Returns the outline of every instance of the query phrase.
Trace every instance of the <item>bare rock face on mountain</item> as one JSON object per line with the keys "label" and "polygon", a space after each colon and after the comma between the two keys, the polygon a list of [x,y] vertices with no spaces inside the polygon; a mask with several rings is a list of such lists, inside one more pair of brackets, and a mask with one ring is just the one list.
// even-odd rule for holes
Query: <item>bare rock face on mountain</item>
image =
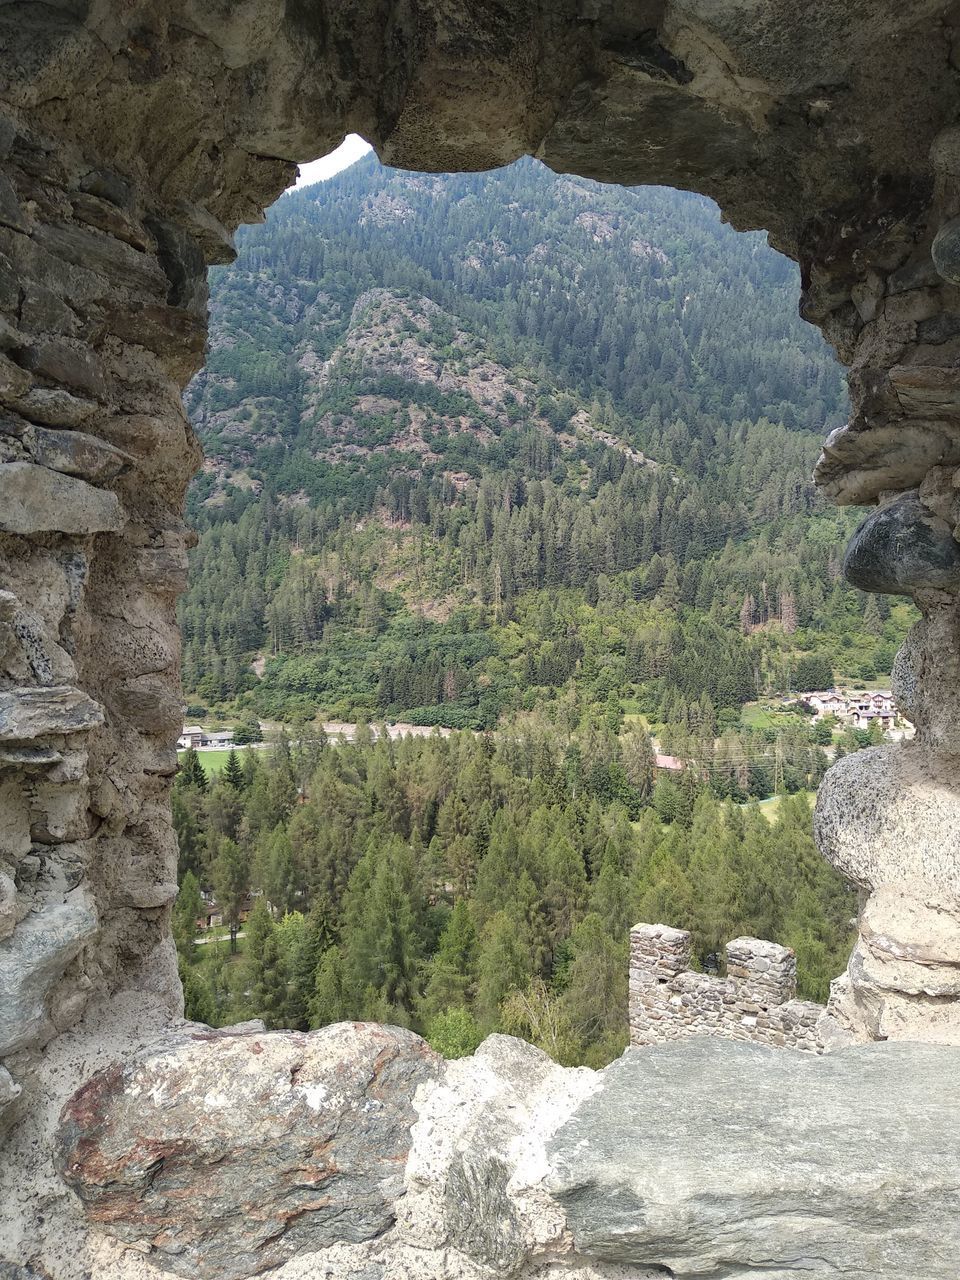
{"label": "bare rock face on mountain", "polygon": [[[0,714],[0,991],[4,991],[0,1127],[11,1132],[0,1165],[0,1264],[23,1274],[147,1276],[152,1264],[138,1256],[103,1259],[50,1162],[51,1127],[62,1102],[110,1042],[121,1060],[150,1038],[140,1019],[177,1019],[182,1006],[168,919],[177,848],[170,817],[180,649],[174,611],[186,564],[185,487],[201,460],[180,397],[204,357],[207,265],[230,261],[235,226],[259,218],[296,169],[357,130],[391,163],[436,171],[485,168],[535,153],[553,167],[612,182],[674,184],[714,196],[737,227],[761,227],[802,266],[802,314],[821,328],[851,368],[852,417],[826,440],[816,479],[835,503],[870,503],[912,490],[936,519],[935,569],[950,563],[960,507],[960,300],[956,224],[960,208],[960,9],[941,0],[816,0],[808,5],[690,0],[624,6],[607,0],[512,5],[254,0],[133,0],[123,5],[0,5]],[[953,880],[958,850],[950,818],[958,756],[958,595],[951,577],[919,580],[889,537],[873,543],[872,585],[908,585],[923,614],[900,668],[917,720],[917,741],[897,765],[844,765],[824,791],[820,822],[827,853],[855,871],[867,894],[903,890],[914,905],[890,935],[910,951],[912,923]],[[897,1032],[911,1039],[951,1038],[955,996],[926,994],[912,954],[884,959],[866,902],[863,941],[833,1002],[843,1037],[856,1040]],[[860,1266],[863,1275],[946,1275],[919,1212],[914,1243],[894,1228]],[[530,1275],[617,1275],[607,1244],[580,1264],[566,1236]],[[408,1240],[401,1261],[333,1257],[327,1275],[416,1275],[417,1241]],[[458,1185],[466,1192],[505,1185],[490,1203],[510,1205],[510,1174],[463,1163]],[[797,1167],[820,1156],[814,1092],[794,1131]],[[901,1199],[910,1215],[925,1196],[939,1206],[937,1150]],[[941,1105],[925,1085],[915,1096],[914,1133],[939,1132]],[[633,1240],[643,1239],[634,1182],[612,1198]],[[877,1057],[909,1097],[915,1064],[902,1052]],[[463,1252],[444,1274],[478,1276],[502,1265]],[[858,1238],[861,1221],[831,1187],[842,1237]],[[778,1274],[752,1242],[738,1247],[736,1266]],[[887,1193],[865,1181],[861,1212],[876,1217]],[[945,1210],[938,1226],[950,1269],[957,1253]],[[864,821],[861,792],[892,783]],[[830,1266],[848,1266],[850,1240],[840,1240]],[[881,1126],[875,1149],[906,1150]],[[815,1199],[788,1200],[783,1204],[816,1218]],[[657,1256],[687,1257],[672,1234]],[[492,1226],[483,1249],[508,1248]],[[765,1057],[750,1064],[761,1082],[771,1069]],[[852,1113],[862,1101],[845,1085]]]}

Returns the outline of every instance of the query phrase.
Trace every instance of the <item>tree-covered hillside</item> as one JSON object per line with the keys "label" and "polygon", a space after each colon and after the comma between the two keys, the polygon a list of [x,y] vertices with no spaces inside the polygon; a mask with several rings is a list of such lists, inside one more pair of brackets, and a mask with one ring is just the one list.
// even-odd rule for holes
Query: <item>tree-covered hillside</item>
{"label": "tree-covered hillside", "polygon": [[[342,1018],[380,1018],[418,1028],[445,1054],[468,1052],[491,1029],[527,1035],[563,1061],[605,1062],[626,1043],[627,926],[641,918],[693,929],[698,962],[709,965],[735,933],[755,933],[796,947],[802,994],[821,999],[848,951],[853,895],[813,848],[809,803],[828,756],[865,746],[868,734],[753,705],[759,695],[887,676],[910,610],[847,588],[838,567],[855,514],[823,507],[808,480],[821,438],[845,412],[841,373],[816,333],[796,318],[797,273],[754,235],[735,235],[706,200],[669,191],[608,189],[525,162],[498,173],[450,178],[395,173],[369,160],[324,185],[282,198],[263,226],[243,233],[237,262],[213,274],[211,360],[187,395],[208,458],[189,505],[200,535],[181,612],[189,714],[282,719],[294,732],[272,751],[235,756],[215,781],[191,752],[174,791],[182,889],[175,920],[190,1014],[210,1021],[261,1015],[271,1025],[316,1026]],[[361,725],[355,745],[328,745],[318,721],[399,721],[473,731],[391,743]],[[235,930],[249,908],[239,951],[193,941],[203,888]]]}
{"label": "tree-covered hillside", "polygon": [[737,235],[702,197],[651,189],[624,190],[555,175],[530,160],[492,174],[439,177],[391,172],[370,158],[328,183],[282,198],[264,226],[243,233],[237,263],[214,273],[210,362],[187,396],[209,460],[190,502],[201,537],[183,610],[186,686],[193,706],[234,706],[274,717],[402,718],[457,727],[488,727],[572,682],[589,704],[620,697],[636,712],[694,731],[689,706],[705,695],[714,710],[734,713],[759,692],[887,674],[905,619],[839,582],[839,557],[853,518],[821,507],[808,479],[819,440],[844,412],[841,373],[816,332],[796,318],[796,272],[756,235]]}

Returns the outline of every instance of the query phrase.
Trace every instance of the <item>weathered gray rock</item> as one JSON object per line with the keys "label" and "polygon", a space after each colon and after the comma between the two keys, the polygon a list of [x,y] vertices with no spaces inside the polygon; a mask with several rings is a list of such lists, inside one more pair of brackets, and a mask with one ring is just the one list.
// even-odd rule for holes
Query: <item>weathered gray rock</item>
{"label": "weathered gray rock", "polygon": [[891,674],[891,689],[899,712],[913,723],[918,721],[917,709],[921,704],[920,678],[922,667],[922,649],[921,638],[911,628],[896,655]]}
{"label": "weathered gray rock", "polygon": [[851,584],[863,590],[882,594],[909,595],[919,590],[957,590],[960,586],[960,544],[953,538],[951,526],[923,506],[916,492],[904,494],[869,514],[857,529],[848,545],[843,564],[844,575]]}
{"label": "weathered gray rock", "polygon": [[864,504],[874,502],[881,493],[917,487],[930,468],[939,465],[960,463],[960,436],[935,422],[898,421],[869,429],[856,431],[849,425],[837,429],[828,436],[814,471],[814,480],[826,496],[837,505]]}
{"label": "weathered gray rock", "polygon": [[112,705],[124,720],[146,733],[165,735],[169,741],[175,741],[182,722],[182,706],[180,700],[161,677],[148,675],[133,678],[116,690]]}
{"label": "weathered gray rock", "polygon": [[920,965],[960,965],[960,900],[951,900],[932,888],[918,883],[909,885],[882,885],[874,892],[864,907],[859,923],[862,940],[874,954]]}
{"label": "weathered gray rock", "polygon": [[206,345],[206,322],[188,309],[152,303],[132,302],[112,308],[105,322],[110,331],[129,342],[145,347],[161,357],[173,376],[185,383],[201,367]]}
{"label": "weathered gray rock", "polygon": [[0,942],[11,935],[17,922],[17,897],[15,884],[12,878],[4,872],[0,871]]}
{"label": "weathered gray rock", "polygon": [[44,1002],[52,987],[67,965],[96,934],[99,922],[94,906],[82,889],[76,889],[60,903],[48,905],[25,918],[7,939],[0,943],[0,973],[4,977],[0,989],[0,1056],[13,1053],[46,1034],[47,1022]]}
{"label": "weathered gray rock", "polygon": [[29,431],[24,440],[35,462],[45,467],[94,482],[100,482],[112,479],[131,466],[133,459],[121,450],[95,436],[76,430],[54,430],[37,426]]}
{"label": "weathered gray rock", "polygon": [[103,373],[98,360],[86,346],[78,342],[62,339],[45,338],[34,345],[24,348],[20,354],[20,358],[25,368],[39,375],[78,391],[97,400],[105,396],[105,386]]}
{"label": "weathered gray rock", "polygon": [[198,1031],[172,1045],[100,1072],[74,1096],[64,1111],[58,1141],[58,1165],[67,1181],[81,1195],[90,1219],[126,1241],[152,1247],[154,1261],[179,1275],[234,1280],[256,1274],[307,1251],[342,1242],[359,1242],[377,1237],[393,1224],[415,1117],[413,1098],[418,1086],[439,1076],[442,1062],[421,1039],[402,1029],[362,1024],[338,1024],[310,1034]]}
{"label": "weathered gray rock", "polygon": [[18,399],[28,392],[33,380],[30,374],[5,355],[0,354],[0,402],[9,403]]}
{"label": "weathered gray rock", "polygon": [[953,368],[934,365],[895,365],[889,372],[889,377],[901,406],[909,413],[928,418],[952,417],[960,413],[960,371]]}
{"label": "weathered gray rock", "polygon": [[55,427],[75,427],[89,418],[99,407],[95,402],[75,396],[61,388],[34,387],[16,402],[17,411],[31,421]]}
{"label": "weathered gray rock", "polygon": [[103,276],[116,288],[147,296],[162,297],[166,282],[153,255],[140,252],[116,236],[68,224],[46,225],[38,230],[37,239],[44,249],[54,257]]}
{"label": "weathered gray rock", "polygon": [[948,177],[960,177],[960,129],[953,127],[942,130],[934,139],[930,148],[930,160],[932,165],[937,172]]}
{"label": "weathered gray rock", "polygon": [[933,242],[931,254],[937,273],[952,284],[960,284],[960,218],[954,218],[947,222],[939,231]]}
{"label": "weathered gray rock", "polygon": [[94,487],[80,479],[28,462],[0,463],[0,530],[25,535],[46,531],[56,531],[69,534],[88,534],[100,532],[118,532],[124,525],[124,515],[118,499],[112,492]]}
{"label": "weathered gray rock", "polygon": [[407,1194],[399,1208],[398,1236],[409,1244],[441,1249],[450,1243],[463,1256],[497,1276],[516,1276],[530,1257],[551,1252],[564,1237],[564,1215],[543,1187],[547,1141],[580,1101],[596,1087],[597,1073],[584,1069],[562,1069],[538,1048],[511,1037],[495,1035],[488,1037],[473,1056],[447,1064],[442,1082],[418,1097],[419,1117],[407,1173]]}
{"label": "weathered gray rock", "polygon": [[882,885],[916,882],[933,887],[953,901],[960,893],[960,802],[954,760],[933,757],[916,744],[866,749],[841,759],[828,772],[820,786],[815,811],[815,833],[819,849],[834,866],[862,888],[872,891]]}
{"label": "weathered gray rock", "polygon": [[29,231],[29,225],[24,216],[15,192],[8,178],[0,174],[0,225],[6,226],[16,231],[25,232]]}
{"label": "weathered gray rock", "polygon": [[88,731],[104,723],[101,707],[81,690],[67,686],[50,686],[41,688],[30,687],[12,690],[0,691],[0,741],[22,742],[53,735],[59,736]]}
{"label": "weathered gray rock", "polygon": [[0,1113],[14,1102],[21,1094],[22,1088],[4,1067],[0,1067]]}
{"label": "weathered gray rock", "polygon": [[844,1050],[819,1059],[757,1047],[700,1040],[675,1047],[629,1051],[602,1073],[599,1089],[579,1106],[550,1142],[548,1186],[565,1209],[577,1250],[586,1256],[636,1265],[664,1264],[674,1277],[752,1277],[781,1280],[795,1273],[825,1280],[840,1275],[856,1280],[954,1280],[960,1232],[956,1187],[960,1174],[960,1051],[930,1046],[880,1045]]}
{"label": "weathered gray rock", "polygon": [[848,971],[854,983],[862,988],[872,988],[885,993],[893,992],[907,996],[930,997],[955,1006],[957,1024],[960,1029],[960,967],[952,963],[919,963],[899,958],[887,951],[875,950],[862,936],[855,947],[848,963]]}
{"label": "weathered gray rock", "polygon": [[104,232],[142,252],[148,251],[152,246],[152,239],[142,224],[127,214],[116,203],[89,192],[82,192],[72,196],[71,205],[74,217],[88,226]]}

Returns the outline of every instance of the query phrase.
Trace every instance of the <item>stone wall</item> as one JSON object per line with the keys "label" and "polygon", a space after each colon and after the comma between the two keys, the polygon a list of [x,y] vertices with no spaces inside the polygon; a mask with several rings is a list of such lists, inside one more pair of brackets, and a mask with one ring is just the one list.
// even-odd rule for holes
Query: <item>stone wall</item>
{"label": "stone wall", "polygon": [[309,1034],[188,1029],[93,1075],[69,1102],[55,1140],[57,1165],[96,1226],[95,1280],[159,1280],[163,1272],[197,1280],[246,1280],[270,1267],[273,1280],[780,1280],[801,1275],[808,1280],[955,1280],[960,1237],[956,1187],[960,1178],[960,1076],[957,1050],[932,1045],[860,1046],[823,1057],[706,1039],[627,1052],[602,1072],[561,1068],[536,1048],[505,1036],[490,1036],[472,1056],[445,1064],[417,1036],[400,1029],[348,1023]]}
{"label": "stone wall", "polygon": [[663,925],[637,924],[630,933],[629,1010],[630,1045],[645,1046],[709,1035],[734,1040],[818,1053],[823,1051],[818,1024],[825,1011],[820,1005],[796,999],[796,958],[792,950],[767,941],[742,936],[726,944],[727,976],[723,978],[691,970],[691,933]]}
{"label": "stone wall", "polygon": [[0,1058],[6,1062],[0,1090],[0,1126],[34,1052],[79,1019],[92,992],[142,986],[164,992],[172,1010],[180,1009],[168,916],[176,890],[176,843],[169,812],[169,789],[177,767],[175,740],[181,720],[175,597],[185,582],[188,533],[182,520],[183,491],[201,456],[181,403],[181,388],[203,360],[206,318],[206,256],[185,225],[175,226],[144,204],[130,183],[9,119],[0,119],[0,304],[0,766]]}

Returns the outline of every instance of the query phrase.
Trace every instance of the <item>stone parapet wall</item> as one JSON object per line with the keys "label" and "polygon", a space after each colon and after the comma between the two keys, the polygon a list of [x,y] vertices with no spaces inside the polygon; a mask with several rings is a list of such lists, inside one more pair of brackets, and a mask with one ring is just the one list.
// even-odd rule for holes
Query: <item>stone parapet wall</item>
{"label": "stone parapet wall", "polygon": [[727,944],[727,976],[723,978],[691,971],[691,933],[663,925],[637,924],[630,933],[629,1016],[631,1046],[645,1046],[706,1035],[816,1053],[824,1051],[818,1027],[825,1009],[813,1003],[796,999],[796,958],[792,950],[770,942],[742,936]]}

